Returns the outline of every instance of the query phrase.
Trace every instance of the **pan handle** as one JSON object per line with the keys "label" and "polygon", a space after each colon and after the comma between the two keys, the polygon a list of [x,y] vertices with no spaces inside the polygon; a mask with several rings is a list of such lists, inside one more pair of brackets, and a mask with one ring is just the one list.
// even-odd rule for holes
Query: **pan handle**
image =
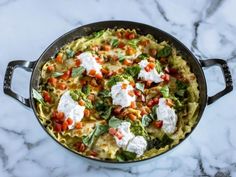
{"label": "pan handle", "polygon": [[30,103],[29,98],[25,98],[20,95],[19,95],[12,90],[11,87],[13,73],[16,68],[22,68],[27,71],[29,72],[33,72],[32,71],[36,62],[34,60],[33,62],[29,61],[19,60],[15,60],[17,61],[13,61],[9,62],[6,71],[4,81],[3,89],[4,93],[15,99],[20,102],[24,105],[28,107],[30,107]]}
{"label": "pan handle", "polygon": [[208,59],[206,60],[199,60],[202,67],[208,67],[216,65],[220,66],[221,70],[222,70],[225,82],[225,88],[221,91],[212,96],[208,96],[208,105],[211,104],[217,100],[221,97],[230,92],[233,90],[232,77],[228,66],[226,61],[221,59]]}

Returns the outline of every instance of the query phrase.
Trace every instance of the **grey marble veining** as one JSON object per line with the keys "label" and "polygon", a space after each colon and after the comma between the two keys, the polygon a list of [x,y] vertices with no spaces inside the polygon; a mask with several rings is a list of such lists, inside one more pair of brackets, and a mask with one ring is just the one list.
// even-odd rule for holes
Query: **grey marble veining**
{"label": "grey marble veining", "polygon": [[[63,0],[59,1],[53,0],[48,1],[44,0],[0,0],[0,85],[2,85],[4,73],[8,62],[15,59],[33,60],[37,59],[50,43],[64,33],[78,26],[93,22],[107,20],[127,20],[140,22],[152,25],[168,32],[183,42],[199,59],[214,58],[223,58],[228,62],[235,86],[236,86],[236,0],[178,0],[174,1],[158,0],[120,0],[112,1],[106,0],[88,1],[76,0]],[[94,176],[98,177],[135,176],[210,176],[223,177],[236,176],[236,116],[235,107],[236,93],[234,89],[234,91],[207,107],[198,126],[188,139],[171,152],[150,164],[121,170],[94,166],[84,162],[71,153],[56,144],[41,128],[31,111],[26,109],[17,102],[0,92],[0,177],[57,177]],[[216,67],[204,69],[207,79],[209,96],[224,88],[221,71]],[[17,69],[13,81],[13,89],[27,98],[30,73]]]}

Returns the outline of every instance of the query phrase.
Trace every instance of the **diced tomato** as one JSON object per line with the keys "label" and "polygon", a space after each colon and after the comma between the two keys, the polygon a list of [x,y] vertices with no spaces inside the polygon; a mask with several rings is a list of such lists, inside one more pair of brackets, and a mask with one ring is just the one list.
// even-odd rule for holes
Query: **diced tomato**
{"label": "diced tomato", "polygon": [[128,115],[129,119],[133,121],[136,120],[137,117],[135,117],[137,116],[131,113],[129,114]]}
{"label": "diced tomato", "polygon": [[57,122],[63,122],[65,117],[63,112],[54,111],[52,114],[52,119]]}
{"label": "diced tomato", "polygon": [[79,100],[79,104],[80,106],[84,106],[85,104],[85,102],[83,100]]}
{"label": "diced tomato", "polygon": [[103,77],[103,75],[99,73],[95,75],[95,78],[98,79],[102,79]]}
{"label": "diced tomato", "polygon": [[57,84],[57,88],[59,88],[61,90],[65,90],[67,87],[68,86],[64,83],[59,83]]}
{"label": "diced tomato", "polygon": [[81,64],[81,62],[78,58],[75,62],[75,64],[78,68]]}
{"label": "diced tomato", "polygon": [[154,101],[152,99],[148,101],[147,105],[148,107],[152,107],[154,105]]}
{"label": "diced tomato", "polygon": [[47,91],[44,91],[43,93],[43,97],[45,102],[51,103],[51,97]]}
{"label": "diced tomato", "polygon": [[78,129],[81,129],[83,127],[83,123],[81,122],[77,122],[75,127]]}
{"label": "diced tomato", "polygon": [[125,43],[121,42],[119,42],[118,47],[118,48],[123,49],[124,49],[125,45]]}
{"label": "diced tomato", "polygon": [[62,131],[66,131],[68,129],[68,125],[67,121],[64,121],[62,125]]}
{"label": "diced tomato", "polygon": [[48,73],[49,72],[53,72],[55,69],[53,65],[49,65],[47,68]]}
{"label": "diced tomato", "polygon": [[151,63],[151,61],[148,65],[148,66],[151,70],[155,68],[155,63]]}
{"label": "diced tomato", "polygon": [[62,125],[58,123],[54,123],[54,128],[53,126],[54,131],[59,132],[63,131],[62,130]]}
{"label": "diced tomato", "polygon": [[96,70],[95,69],[91,69],[89,72],[90,77],[91,76],[95,76],[96,72]]}
{"label": "diced tomato", "polygon": [[134,81],[130,81],[130,85],[134,88],[135,88],[135,82]]}
{"label": "diced tomato", "polygon": [[170,79],[170,75],[169,74],[165,74],[160,77],[165,81],[169,81]]}
{"label": "diced tomato", "polygon": [[127,93],[132,97],[136,94],[133,93],[135,92],[131,90]]}
{"label": "diced tomato", "polygon": [[141,91],[140,91],[136,89],[135,91],[134,89],[134,94],[137,96],[141,96]]}
{"label": "diced tomato", "polygon": [[113,135],[113,137],[116,133],[117,132],[116,129],[111,127],[110,129],[109,127],[109,134]]}
{"label": "diced tomato", "polygon": [[102,46],[103,50],[107,51],[111,50],[111,46],[106,44],[107,45],[104,45]]}
{"label": "diced tomato", "polygon": [[130,47],[128,47],[126,51],[127,56],[128,55],[132,55],[135,54],[135,49],[134,49]]}
{"label": "diced tomato", "polygon": [[60,54],[62,53],[58,54],[55,60],[57,60],[55,61],[61,64],[63,63],[63,61],[62,54]]}
{"label": "diced tomato", "polygon": [[69,69],[68,71],[64,72],[65,73],[61,76],[59,77],[64,80],[68,80],[71,76],[71,71],[73,70]]}
{"label": "diced tomato", "polygon": [[153,124],[156,128],[161,128],[163,125],[163,121],[161,120],[157,120],[159,121],[154,121]]}
{"label": "diced tomato", "polygon": [[113,109],[115,110],[113,110],[115,114],[120,114],[122,110],[122,107],[120,106],[117,107]]}
{"label": "diced tomato", "polygon": [[66,120],[68,124],[68,125],[72,125],[73,124],[73,120],[71,118],[67,118],[67,120]]}
{"label": "diced tomato", "polygon": [[119,131],[117,131],[115,135],[119,140],[121,140],[123,136],[123,134]]}
{"label": "diced tomato", "polygon": [[151,100],[153,100],[153,104],[158,104],[159,100],[159,97],[156,97]]}
{"label": "diced tomato", "polygon": [[89,94],[87,98],[91,101],[93,102],[95,100],[95,96],[92,94],[90,94],[90,96]]}
{"label": "diced tomato", "polygon": [[130,40],[135,38],[136,37],[134,33],[132,32],[126,32],[125,34],[125,38]]}
{"label": "diced tomato", "polygon": [[78,152],[83,152],[87,149],[86,148],[85,144],[81,142],[78,142],[74,144],[75,147]]}
{"label": "diced tomato", "polygon": [[128,66],[132,64],[132,61],[127,59],[126,58],[123,62],[124,65]]}
{"label": "diced tomato", "polygon": [[126,89],[128,85],[129,84],[123,83],[121,87],[122,89]]}
{"label": "diced tomato", "polygon": [[89,117],[90,115],[90,110],[86,109],[84,111],[84,115],[85,117]]}
{"label": "diced tomato", "polygon": [[146,72],[150,72],[151,70],[151,68],[147,65],[148,66],[144,66],[146,67],[144,68]]}
{"label": "diced tomato", "polygon": [[148,114],[146,110],[145,109],[144,107],[142,110],[141,108],[141,116]]}
{"label": "diced tomato", "polygon": [[57,79],[53,77],[52,77],[48,79],[48,83],[55,87],[57,84]]}
{"label": "diced tomato", "polygon": [[97,63],[102,64],[104,61],[105,60],[99,57],[96,57],[96,59]]}

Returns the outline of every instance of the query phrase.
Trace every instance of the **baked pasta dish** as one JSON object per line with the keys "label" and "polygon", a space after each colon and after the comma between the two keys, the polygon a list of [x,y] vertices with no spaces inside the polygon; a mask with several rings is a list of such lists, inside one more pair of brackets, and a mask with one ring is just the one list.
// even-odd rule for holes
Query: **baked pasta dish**
{"label": "baked pasta dish", "polygon": [[57,51],[56,55],[49,59],[42,67],[39,87],[32,90],[37,110],[38,117],[48,132],[59,142],[76,153],[92,158],[109,161],[135,161],[152,157],[167,151],[180,142],[189,133],[196,122],[199,105],[199,93],[197,79],[186,62],[174,47],[166,41],[159,42],[150,34],[142,35],[131,29],[105,29],[77,39],[65,45]]}

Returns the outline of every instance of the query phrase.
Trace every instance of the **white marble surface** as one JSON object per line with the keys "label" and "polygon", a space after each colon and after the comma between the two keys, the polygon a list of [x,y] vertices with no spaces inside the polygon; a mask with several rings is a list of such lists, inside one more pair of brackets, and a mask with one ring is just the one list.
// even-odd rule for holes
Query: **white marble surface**
{"label": "white marble surface", "polygon": [[[104,0],[91,1],[71,0],[0,0],[0,84],[2,88],[3,76],[8,62],[15,59],[36,60],[49,44],[58,37],[68,31],[83,24],[105,20],[128,20],[147,23],[169,32],[180,40],[199,58],[210,58],[219,57],[227,60],[233,77],[234,86],[236,86],[236,0],[178,0],[174,1],[158,0],[118,0],[114,1]],[[230,176],[236,176],[236,117],[235,106],[236,94],[235,90],[210,106],[207,106],[199,125],[187,140],[172,152],[150,164],[125,170],[103,168],[90,165],[81,160],[73,154],[62,148],[58,145],[46,134],[37,121],[32,111],[27,109],[17,102],[3,94],[2,89],[0,92],[0,177],[43,177],[110,176],[114,177],[123,176],[176,176],[215,176],[219,177]],[[205,70],[210,95],[224,88],[224,84],[219,68],[214,67]],[[13,89],[27,98],[30,73],[20,70],[16,70],[13,82]]]}

